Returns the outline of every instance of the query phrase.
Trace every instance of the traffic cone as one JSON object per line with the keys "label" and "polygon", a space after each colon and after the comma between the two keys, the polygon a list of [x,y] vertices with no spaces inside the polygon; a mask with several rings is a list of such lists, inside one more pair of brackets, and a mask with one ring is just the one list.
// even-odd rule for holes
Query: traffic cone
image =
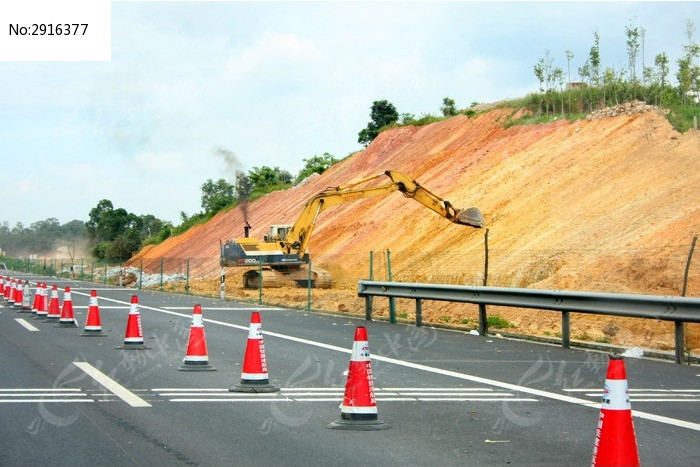
{"label": "traffic cone", "polygon": [[66,285],[65,289],[62,309],[59,321],[56,325],[56,327],[77,327],[78,325],[74,315],[70,287]]}
{"label": "traffic cone", "polygon": [[27,313],[27,312],[31,312],[31,293],[29,283],[27,280],[24,287],[22,306],[20,312]]}
{"label": "traffic cone", "polygon": [[23,291],[24,289],[22,280],[18,280],[17,284],[16,285],[14,297],[14,307],[20,310],[22,305],[23,299]]}
{"label": "traffic cone", "polygon": [[5,280],[3,276],[0,276],[0,298],[1,296],[4,300],[4,288]]}
{"label": "traffic cone", "polygon": [[15,292],[16,288],[16,280],[11,278],[9,291],[6,291],[5,299],[11,306],[14,305]]}
{"label": "traffic cone", "polygon": [[278,392],[281,388],[271,385],[269,382],[260,316],[258,311],[252,312],[248,338],[241,375],[240,383],[229,389],[230,392],[240,392],[261,393]]}
{"label": "traffic cone", "polygon": [[592,462],[592,467],[603,466],[621,466],[638,467],[640,464],[633,424],[624,361],[622,357],[611,355],[607,372],[603,397],[594,447]]}
{"label": "traffic cone", "polygon": [[355,333],[344,398],[341,407],[341,418],[329,424],[327,428],[347,430],[379,430],[389,428],[387,424],[378,420],[377,406],[375,397],[368,342],[367,329],[363,326],[357,326]]}
{"label": "traffic cone", "polygon": [[93,289],[91,293],[85,327],[81,336],[86,337],[103,337],[107,335],[102,332],[101,322],[97,297],[97,291]]}
{"label": "traffic cone", "polygon": [[37,282],[35,292],[34,298],[31,310],[33,314],[37,315],[36,314],[38,310],[39,300],[41,287],[41,283]]}
{"label": "traffic cone", "polygon": [[37,311],[35,318],[40,319],[46,318],[48,314],[48,308],[47,293],[46,282],[41,284],[40,294]]}
{"label": "traffic cone", "polygon": [[132,295],[130,309],[128,316],[124,342],[123,345],[116,347],[120,349],[136,350],[147,349],[151,348],[145,345],[142,330],[141,317],[138,305],[138,295]]}
{"label": "traffic cone", "polygon": [[215,371],[216,369],[208,363],[208,358],[205,332],[202,319],[202,312],[201,305],[197,304],[194,307],[191,327],[190,330],[187,350],[182,364],[179,368],[180,371]]}
{"label": "traffic cone", "polygon": [[51,292],[51,297],[49,302],[48,313],[46,318],[50,320],[59,319],[61,314],[59,303],[58,292],[57,285],[53,284]]}

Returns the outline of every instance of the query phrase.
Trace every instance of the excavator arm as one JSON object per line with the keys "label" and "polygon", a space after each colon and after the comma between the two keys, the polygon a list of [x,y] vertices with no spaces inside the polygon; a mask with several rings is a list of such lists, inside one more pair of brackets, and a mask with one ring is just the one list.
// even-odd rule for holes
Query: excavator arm
{"label": "excavator arm", "polygon": [[[308,244],[319,214],[329,208],[344,203],[386,194],[399,190],[404,196],[415,200],[452,222],[477,228],[483,227],[485,223],[481,212],[476,208],[470,208],[463,210],[455,208],[451,203],[432,192],[415,181],[396,171],[387,171],[341,186],[328,188],[308,201],[299,217],[285,239],[279,243],[285,255],[295,253],[301,255],[306,251]],[[357,187],[384,176],[390,177],[391,182],[377,187],[363,188]]]}

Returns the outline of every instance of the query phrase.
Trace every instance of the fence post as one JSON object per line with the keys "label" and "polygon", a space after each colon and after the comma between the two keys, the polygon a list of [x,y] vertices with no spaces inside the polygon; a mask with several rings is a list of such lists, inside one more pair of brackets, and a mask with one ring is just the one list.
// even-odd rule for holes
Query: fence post
{"label": "fence post", "polygon": [[263,286],[263,265],[262,258],[260,258],[259,261],[259,305],[262,305],[263,301],[262,302]]}
{"label": "fence post", "polygon": [[84,279],[84,259],[81,259],[81,265],[80,280],[83,281]]}
{"label": "fence post", "polygon": [[[373,296],[368,296],[366,302],[366,320],[370,322],[372,318],[373,304]],[[373,251],[370,251],[369,266],[369,280],[372,281],[374,280],[373,265]]]}
{"label": "fence post", "polygon": [[[389,319],[390,323],[396,323],[396,318],[395,299],[392,295],[389,299]],[[387,262],[387,266],[388,276],[389,282],[392,282],[391,262],[390,257],[390,250],[388,249],[386,250]]]}
{"label": "fence post", "polygon": [[422,299],[418,298],[417,300],[416,298],[416,308],[415,312],[416,316],[416,326],[421,328],[422,324]]}
{"label": "fence post", "polygon": [[90,282],[94,282],[94,262],[91,262],[91,277]]}
{"label": "fence post", "polygon": [[143,259],[140,259],[140,264],[139,281],[139,285],[138,287],[140,291],[142,289],[142,285],[143,267]]}
{"label": "fence post", "polygon": [[186,282],[185,289],[186,295],[189,295],[189,282],[190,260],[186,260]]}
{"label": "fence post", "polygon": [[[478,331],[480,335],[487,335],[488,330],[487,313],[485,304],[478,304]],[[489,229],[486,229],[484,237],[485,251],[484,269],[484,273],[483,286],[487,286],[488,272],[488,237]]]}
{"label": "fence post", "polygon": [[[675,327],[674,332],[675,362],[680,364],[684,363],[685,337],[685,323],[680,321],[675,321],[674,323]],[[691,246],[687,260],[685,269],[682,289],[681,296],[686,297],[688,275],[695,247],[697,240],[697,236],[694,236],[692,241]],[[697,120],[695,120],[696,124]]]}
{"label": "fence post", "polygon": [[119,268],[120,272],[119,273],[119,281],[118,283],[119,287],[123,287],[123,267],[122,263],[120,263]]}
{"label": "fence post", "polygon": [[308,269],[307,290],[307,312],[310,313],[311,311],[311,293],[312,271],[312,262],[310,257],[309,256],[308,265]]}
{"label": "fence post", "polygon": [[106,284],[107,282],[107,263],[105,259],[104,268],[103,283]]}
{"label": "fence post", "polygon": [[562,341],[562,348],[566,348],[566,349],[570,348],[570,312],[566,311],[562,311],[562,323],[561,327]]}
{"label": "fence post", "polygon": [[160,291],[164,290],[163,289],[163,282],[164,264],[164,258],[161,258],[160,265]]}
{"label": "fence post", "polygon": [[220,300],[225,300],[225,269],[222,265],[220,277]]}

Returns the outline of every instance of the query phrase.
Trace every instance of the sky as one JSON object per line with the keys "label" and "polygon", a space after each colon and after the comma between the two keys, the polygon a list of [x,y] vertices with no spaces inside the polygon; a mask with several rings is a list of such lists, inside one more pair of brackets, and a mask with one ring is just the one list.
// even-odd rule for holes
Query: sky
{"label": "sky", "polygon": [[[598,29],[602,64],[620,69],[627,65],[625,25],[645,28],[644,61],[649,66],[660,51],[669,55],[672,77],[686,39],[686,22],[691,19],[700,28],[700,2],[283,2],[114,2],[111,11],[111,62],[0,62],[0,222],[28,224],[53,217],[63,224],[74,219],[87,220],[89,212],[102,198],[137,215],[150,214],[178,225],[182,211],[189,215],[201,211],[201,186],[207,179],[232,181],[236,169],[245,171],[265,165],[298,173],[306,159],[327,152],[339,159],[363,147],[357,142],[358,132],[367,125],[372,101],[388,99],[400,113],[439,114],[443,97],[453,98],[459,107],[523,96],[539,88],[532,68],[547,49],[567,74],[566,49],[574,52],[571,81],[577,81],[576,69],[584,63]],[[222,152],[234,152],[239,166],[222,156]]]}

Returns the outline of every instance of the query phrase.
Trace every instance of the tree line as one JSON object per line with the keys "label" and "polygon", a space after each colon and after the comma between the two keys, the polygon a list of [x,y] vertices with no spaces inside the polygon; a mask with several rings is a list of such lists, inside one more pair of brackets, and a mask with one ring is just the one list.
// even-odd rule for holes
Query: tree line
{"label": "tree line", "polygon": [[603,64],[600,35],[596,29],[593,34],[593,42],[581,65],[575,68],[572,80],[572,65],[575,55],[571,50],[565,50],[566,70],[556,64],[554,57],[548,49],[533,67],[533,72],[539,83],[538,92],[530,96],[529,104],[539,115],[580,113],[633,100],[642,100],[647,103],[682,111],[682,107],[697,107],[700,102],[700,66],[698,62],[700,55],[700,47],[695,40],[695,24],[688,19],[685,30],[686,42],[682,47],[682,53],[676,64],[677,68],[675,75],[671,75],[669,58],[665,51],[657,52],[652,63],[645,60],[646,29],[629,23],[625,28],[627,63],[622,67],[608,66]]}

